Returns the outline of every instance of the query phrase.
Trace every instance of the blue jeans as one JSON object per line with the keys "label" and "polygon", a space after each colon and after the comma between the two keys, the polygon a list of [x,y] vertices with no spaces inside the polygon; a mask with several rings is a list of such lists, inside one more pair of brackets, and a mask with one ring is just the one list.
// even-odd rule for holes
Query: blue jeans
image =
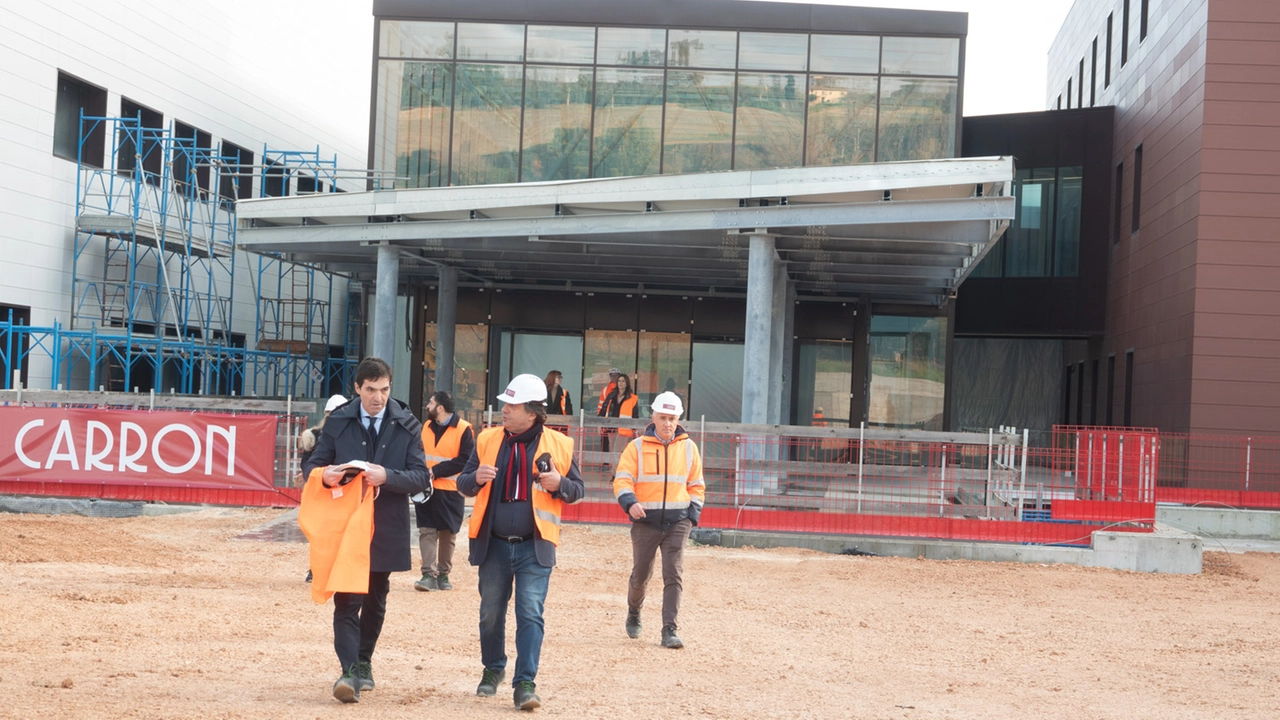
{"label": "blue jeans", "polygon": [[544,633],[543,609],[552,568],[538,564],[533,540],[515,544],[492,538],[489,542],[486,556],[479,568],[480,617],[479,628],[483,664],[486,669],[504,670],[508,659],[505,650],[505,621],[514,583],[516,624],[516,664],[512,683],[535,680]]}

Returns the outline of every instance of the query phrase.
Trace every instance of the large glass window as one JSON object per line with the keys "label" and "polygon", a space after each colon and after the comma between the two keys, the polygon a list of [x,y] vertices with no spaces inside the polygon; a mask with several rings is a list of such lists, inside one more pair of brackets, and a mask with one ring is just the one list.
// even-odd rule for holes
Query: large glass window
{"label": "large glass window", "polygon": [[527,66],[526,81],[521,180],[535,181],[585,178],[589,176],[589,158],[591,146],[591,119],[593,72],[589,67]]}
{"label": "large glass window", "polygon": [[932,75],[957,76],[959,69],[959,38],[902,37],[888,36],[883,39],[882,70],[883,74],[914,75]]}
{"label": "large glass window", "polygon": [[439,22],[408,22],[383,20],[380,24],[379,55],[383,57],[404,58],[442,59],[452,58],[454,50],[454,24]]}
{"label": "large glass window", "polygon": [[880,63],[880,40],[879,36],[815,35],[810,40],[811,51],[810,68],[815,72],[877,74]]}
{"label": "large glass window", "polygon": [[837,76],[825,76],[815,75],[810,78],[808,97],[808,119],[805,164],[810,166],[854,164],[872,162],[875,156],[878,84],[877,77]]}
{"label": "large glass window", "polygon": [[737,52],[737,33],[732,31],[685,30],[672,29],[668,33],[669,42],[668,65],[672,67],[690,67],[724,69],[734,69]]}
{"label": "large glass window", "polygon": [[852,382],[853,343],[848,341],[798,341],[798,364],[793,373],[794,380],[797,384],[796,402],[792,409],[792,423],[799,425],[824,425],[844,427],[849,425],[849,411]]}
{"label": "large glass window", "polygon": [[735,73],[680,71],[668,71],[664,140],[663,173],[676,173],[727,170],[731,167]]}
{"label": "large glass window", "polygon": [[502,61],[519,62],[524,61],[524,52],[525,26],[516,24],[486,24],[460,23],[457,28],[457,59],[462,60],[472,60],[494,62]]}
{"label": "large glass window", "polygon": [[[452,63],[383,61],[379,65],[379,83],[380,93],[377,120],[377,153],[381,160],[379,167],[396,169],[395,187],[434,187],[448,184],[450,146],[449,139],[453,85],[453,67]],[[384,178],[382,187],[390,187],[390,181]]]}
{"label": "large glass window", "polygon": [[453,156],[452,181],[453,185],[473,185],[517,182],[521,119],[523,65],[480,65],[459,63],[456,68],[455,108],[452,150]]}
{"label": "large glass window", "polygon": [[883,77],[881,81],[878,156],[879,162],[926,159],[951,158],[955,156],[956,121],[958,84],[955,80],[900,78]]}
{"label": "large glass window", "polygon": [[526,54],[529,62],[580,63],[591,64],[595,58],[595,29],[591,27],[529,25],[528,32]]}
{"label": "large glass window", "polygon": [[889,316],[873,316],[871,323],[871,377],[868,416],[870,426],[942,431],[945,391],[945,375],[947,324],[946,317],[928,318]]}
{"label": "large glass window", "polygon": [[607,177],[656,174],[660,168],[663,89],[663,71],[600,68],[597,72],[595,99],[594,146],[592,177]]}
{"label": "large glass window", "polygon": [[[457,324],[455,328],[454,361],[454,395],[457,412],[465,419],[473,423],[481,423],[485,410],[490,403],[486,395],[486,386],[489,328],[484,325],[471,325]],[[424,382],[424,405],[436,389],[437,361],[437,323],[427,323],[424,328],[425,352],[423,360]]]}
{"label": "large glass window", "polygon": [[764,70],[804,72],[807,68],[808,54],[808,36],[800,34],[742,32],[740,37],[739,58],[738,68],[745,70]]}
{"label": "large glass window", "polygon": [[[609,370],[616,367],[620,372],[635,376],[638,333],[631,331],[595,331],[589,330],[584,333],[582,369],[582,408],[589,414],[596,413],[603,392],[610,382]],[[564,384],[569,384],[566,376]]]}
{"label": "large glass window", "polygon": [[646,66],[661,66],[665,64],[666,29],[620,28],[600,27],[598,31],[598,42],[597,63],[603,65]]}
{"label": "large glass window", "polygon": [[738,99],[736,117],[736,149],[734,159],[734,169],[752,169],[801,166],[803,149],[806,75],[800,74],[761,74],[741,73],[738,78]]}
{"label": "large glass window", "polygon": [[1005,235],[974,271],[973,277],[1028,277],[1073,276],[1078,275],[1082,189],[1082,169],[1079,165],[1059,168],[1020,168],[1016,171],[1013,192],[1016,200],[1015,217]]}
{"label": "large glass window", "polygon": [[690,375],[691,335],[678,333],[640,332],[638,342],[635,388],[639,396],[639,413],[641,417],[647,416],[654,397],[664,391],[677,392],[682,398],[687,397]]}
{"label": "large glass window", "polygon": [[693,424],[704,418],[709,422],[723,422],[738,423],[742,421],[742,389],[744,346],[739,343],[692,342],[692,381],[686,406],[687,423]]}

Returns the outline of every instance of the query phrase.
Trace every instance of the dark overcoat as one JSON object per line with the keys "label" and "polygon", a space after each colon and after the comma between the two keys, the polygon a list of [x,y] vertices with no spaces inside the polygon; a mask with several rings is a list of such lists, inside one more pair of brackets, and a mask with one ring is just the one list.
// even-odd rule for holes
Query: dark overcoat
{"label": "dark overcoat", "polygon": [[301,469],[305,478],[313,469],[360,459],[386,467],[387,481],[380,488],[374,506],[374,532],[371,545],[370,568],[372,572],[408,571],[412,567],[408,495],[427,491],[431,486],[421,439],[421,424],[409,411],[406,405],[393,398],[388,402],[377,440],[377,447],[370,453],[368,435],[360,422],[360,402],[358,397],[331,412],[313,451]]}

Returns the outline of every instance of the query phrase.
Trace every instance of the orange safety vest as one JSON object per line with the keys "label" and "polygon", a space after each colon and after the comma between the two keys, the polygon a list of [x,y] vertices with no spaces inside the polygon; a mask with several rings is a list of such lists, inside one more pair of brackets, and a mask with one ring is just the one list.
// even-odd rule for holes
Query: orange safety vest
{"label": "orange safety vest", "polygon": [[314,603],[323,604],[336,592],[367,594],[370,568],[371,543],[374,530],[374,510],[375,488],[366,486],[362,472],[348,485],[329,488],[323,485],[323,468],[314,468],[311,473],[301,495],[297,522],[309,542],[310,566],[313,576],[310,591]]}
{"label": "orange safety vest", "polygon": [[696,445],[679,426],[670,443],[663,444],[655,435],[646,434],[628,443],[619,459],[613,486],[616,498],[630,491],[646,511],[676,511],[687,509],[693,502],[701,506],[705,500],[705,487],[701,455]]}
{"label": "orange safety vest", "polygon": [[812,418],[811,422],[811,426],[818,427],[823,427],[827,425],[827,422],[825,420],[824,414],[820,412],[814,412]]}
{"label": "orange safety vest", "polygon": [[[434,433],[430,428],[430,421],[423,424],[421,436],[426,459],[427,468],[433,468],[436,464],[457,458],[460,452],[460,444],[465,431],[472,426],[466,421],[459,418],[457,425],[446,428],[437,444]],[[457,491],[456,481],[457,474],[444,478],[433,477],[432,484],[435,490]]]}
{"label": "orange safety vest", "polygon": [[[619,409],[619,418],[630,418],[634,417],[634,409],[637,403],[638,397],[633,391],[630,397],[621,403]],[[628,428],[621,428],[617,431],[620,436],[629,438],[635,436],[635,430]]]}
{"label": "orange safety vest", "polygon": [[[563,502],[534,482],[531,495],[535,525],[539,537],[558,546]],[[573,440],[560,432],[544,426],[534,457],[538,457],[545,452],[550,453],[554,465],[560,476],[567,477],[573,461]],[[504,427],[498,426],[481,431],[476,440],[476,453],[480,464],[495,466],[504,435]],[[468,527],[468,536],[472,539],[477,538],[486,512],[488,499],[494,482],[490,482],[481,487],[476,496]]]}
{"label": "orange safety vest", "polygon": [[609,393],[616,389],[616,382],[611,381],[611,382],[607,384],[601,393],[598,405],[597,412],[598,413],[602,410]]}

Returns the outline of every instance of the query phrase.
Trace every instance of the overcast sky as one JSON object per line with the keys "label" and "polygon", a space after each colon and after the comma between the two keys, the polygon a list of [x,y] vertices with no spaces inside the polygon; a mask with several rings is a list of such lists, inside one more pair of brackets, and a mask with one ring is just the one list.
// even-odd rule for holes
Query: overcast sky
{"label": "overcast sky", "polygon": [[[884,7],[965,12],[969,14],[963,115],[981,115],[1044,110],[1048,50],[1073,0],[828,0],[821,4]],[[304,110],[329,118],[335,130],[366,137],[369,110],[373,32],[372,0],[275,0],[267,4],[257,0],[225,0],[257,16],[265,12],[294,29],[272,41],[294,46],[284,53],[278,44],[272,44],[281,57],[293,57],[304,70],[298,74],[296,89]]]}

